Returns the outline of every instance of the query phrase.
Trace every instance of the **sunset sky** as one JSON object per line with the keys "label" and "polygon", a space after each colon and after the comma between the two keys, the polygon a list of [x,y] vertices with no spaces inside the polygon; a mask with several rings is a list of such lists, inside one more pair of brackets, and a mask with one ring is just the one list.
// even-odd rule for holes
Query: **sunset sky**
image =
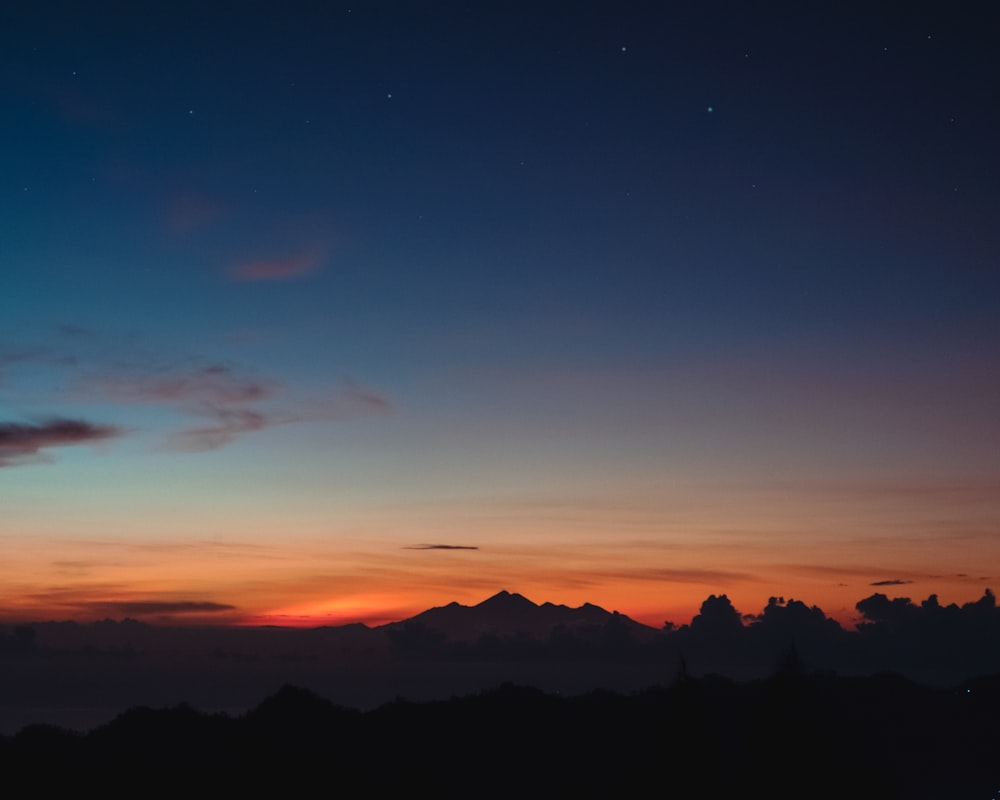
{"label": "sunset sky", "polygon": [[871,3],[477,2],[173,2],[6,2],[0,16],[0,620],[139,618],[152,622],[317,624],[398,619],[453,600],[473,604],[504,588],[539,602],[596,603],[654,625],[688,621],[706,595],[726,592],[741,612],[758,612],[772,595],[793,596],[848,621],[858,600],[875,592],[965,602],[1000,584],[1000,61],[987,4],[903,4],[878,12]]}

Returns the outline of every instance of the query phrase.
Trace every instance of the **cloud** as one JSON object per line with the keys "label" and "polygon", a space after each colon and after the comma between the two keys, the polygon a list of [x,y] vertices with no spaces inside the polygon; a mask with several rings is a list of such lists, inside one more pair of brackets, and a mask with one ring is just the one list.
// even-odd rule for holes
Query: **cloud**
{"label": "cloud", "polygon": [[[22,379],[21,370],[52,371],[50,384],[60,387],[42,395],[42,402],[64,401],[158,406],[188,418],[166,433],[164,441],[167,450],[201,452],[224,448],[242,435],[277,425],[345,421],[390,411],[391,403],[383,394],[346,379],[328,385],[321,395],[292,396],[286,383],[261,375],[241,365],[194,356],[175,358],[147,351],[132,341],[104,343],[101,336],[68,324],[55,332],[64,343],[59,349],[42,346],[6,347],[0,342],[0,384]],[[47,434],[42,428],[7,426],[5,442],[0,442],[0,466],[8,466],[15,460],[47,460],[37,445]],[[103,438],[122,432],[117,428],[94,428],[89,439]],[[56,446],[52,430],[43,446]],[[72,352],[67,349],[66,342],[72,343]]]}
{"label": "cloud", "polygon": [[286,280],[304,277],[318,271],[322,261],[321,252],[314,250],[303,253],[277,258],[245,262],[235,265],[230,271],[230,276],[235,280],[244,282]]}
{"label": "cloud", "polygon": [[241,375],[227,365],[215,363],[176,374],[156,375],[130,374],[105,376],[96,381],[95,388],[115,400],[128,402],[173,403],[224,405],[256,402],[272,396],[279,386],[275,381],[257,380]]}
{"label": "cloud", "polygon": [[282,386],[276,381],[251,377],[225,364],[212,363],[181,369],[167,367],[157,372],[126,371],[116,374],[96,376],[88,381],[87,390],[117,402],[144,404],[157,404],[175,408],[178,412],[209,420],[207,424],[192,426],[174,433],[169,437],[167,448],[171,450],[195,452],[211,451],[226,446],[242,434],[261,430],[277,423],[295,421],[287,415],[283,416],[261,410],[259,404],[277,395]]}
{"label": "cloud", "polygon": [[709,569],[687,568],[668,568],[653,566],[644,567],[611,569],[606,567],[597,569],[594,573],[594,578],[603,582],[606,578],[619,578],[631,581],[653,581],[659,583],[690,583],[708,585],[724,585],[732,583],[758,580],[758,577],[751,573]]}
{"label": "cloud", "polygon": [[418,545],[412,545],[403,547],[402,549],[415,550],[479,550],[478,546],[453,545],[443,544],[420,544]]}
{"label": "cloud", "polygon": [[193,452],[202,452],[218,449],[229,444],[241,435],[277,425],[309,422],[340,421],[378,413],[386,413],[391,406],[388,400],[381,394],[348,381],[323,402],[294,413],[267,413],[246,407],[228,407],[232,403],[239,405],[267,397],[271,391],[271,385],[264,383],[243,383],[235,382],[231,385],[203,386],[197,391],[189,391],[190,397],[202,396],[206,402],[188,406],[188,411],[213,420],[213,424],[183,430],[171,436],[170,449]]}
{"label": "cloud", "polygon": [[116,426],[94,424],[81,420],[54,418],[38,424],[0,423],[0,467],[10,466],[44,457],[41,451],[49,448],[94,443],[117,437],[124,433],[124,429]]}
{"label": "cloud", "polygon": [[383,414],[391,411],[392,405],[386,396],[373,390],[361,386],[348,379],[318,402],[314,402],[305,407],[292,421],[326,421],[351,419],[372,414]]}
{"label": "cloud", "polygon": [[322,397],[303,403],[296,409],[288,413],[271,415],[267,421],[267,425],[326,422],[342,422],[370,416],[388,414],[392,409],[392,403],[386,396],[374,390],[360,386],[348,378],[335,388],[326,391]]}
{"label": "cloud", "polygon": [[352,381],[348,381],[338,392],[338,397],[343,405],[356,410],[363,410],[381,412],[388,411],[391,405],[385,396],[372,390],[359,386]]}
{"label": "cloud", "polygon": [[73,559],[71,560],[58,560],[51,562],[51,568],[56,574],[69,577],[81,577],[90,575],[95,567],[105,566],[101,562],[83,559]]}
{"label": "cloud", "polygon": [[171,437],[170,449],[192,452],[202,452],[218,449],[229,444],[241,434],[262,430],[275,422],[262,413],[249,409],[231,409],[217,408],[212,411],[218,423],[214,425],[183,430]]}
{"label": "cloud", "polygon": [[95,612],[102,614],[134,616],[189,614],[221,613],[236,610],[237,606],[207,601],[107,601],[87,603],[88,607]]}
{"label": "cloud", "polygon": [[903,585],[913,583],[913,580],[891,579],[889,580],[884,580],[872,582],[868,585],[873,586],[890,586]]}
{"label": "cloud", "polygon": [[74,362],[73,357],[56,355],[47,348],[30,346],[17,349],[5,348],[0,344],[0,386],[5,385],[6,373],[11,367],[40,365],[51,366],[71,366]]}

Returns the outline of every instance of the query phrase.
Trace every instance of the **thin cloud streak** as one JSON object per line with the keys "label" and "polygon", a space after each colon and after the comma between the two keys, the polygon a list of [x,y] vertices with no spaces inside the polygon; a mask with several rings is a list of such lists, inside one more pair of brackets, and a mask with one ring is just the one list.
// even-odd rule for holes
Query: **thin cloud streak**
{"label": "thin cloud streak", "polygon": [[300,412],[286,421],[293,422],[332,421],[350,419],[362,416],[374,415],[389,413],[394,405],[385,395],[372,389],[361,386],[350,379],[346,379],[336,388],[328,393],[325,397],[304,406]]}
{"label": "thin cloud streak", "polygon": [[207,613],[214,614],[237,610],[237,606],[207,601],[110,601],[85,603],[86,607],[97,613],[106,614],[132,616],[203,614]]}
{"label": "thin cloud streak", "polygon": [[405,546],[401,549],[414,550],[480,550],[478,546],[455,545],[441,544],[421,544],[417,545]]}
{"label": "thin cloud streak", "polygon": [[389,400],[383,395],[373,390],[358,385],[349,379],[338,391],[335,398],[343,408],[355,411],[376,412],[387,412],[391,407]]}

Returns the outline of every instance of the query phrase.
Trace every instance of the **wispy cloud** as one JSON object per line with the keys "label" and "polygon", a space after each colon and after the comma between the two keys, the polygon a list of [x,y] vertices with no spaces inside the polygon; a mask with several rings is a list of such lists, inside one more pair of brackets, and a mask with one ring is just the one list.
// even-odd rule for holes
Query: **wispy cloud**
{"label": "wispy cloud", "polygon": [[418,545],[405,546],[401,549],[416,550],[479,550],[478,546],[440,544],[420,544]]}
{"label": "wispy cloud", "polygon": [[38,346],[29,346],[16,349],[6,348],[0,345],[0,386],[4,386],[7,377],[6,373],[14,368],[23,367],[41,366],[63,368],[73,366],[77,361],[72,355],[55,353],[49,348]]}
{"label": "wispy cloud", "polygon": [[392,407],[390,400],[383,394],[372,389],[361,386],[349,379],[343,382],[321,399],[306,406],[292,421],[309,421],[342,420],[375,414],[388,413]]}
{"label": "wispy cloud", "polygon": [[238,606],[183,594],[157,592],[138,594],[132,586],[119,583],[88,582],[50,586],[40,591],[25,592],[20,595],[26,608],[33,608],[54,618],[89,619],[111,617],[155,618],[161,622],[177,616],[188,622],[199,616],[210,615],[216,618],[238,610]]}
{"label": "wispy cloud", "polygon": [[120,601],[92,602],[86,603],[86,607],[97,614],[117,616],[121,615],[137,617],[160,615],[213,614],[222,613],[236,610],[237,606],[207,601]]}
{"label": "wispy cloud", "polygon": [[[153,406],[190,418],[165,436],[167,450],[202,452],[223,448],[243,435],[278,425],[342,421],[387,413],[392,407],[386,395],[346,378],[331,384],[320,394],[304,395],[293,393],[285,383],[241,365],[194,356],[174,358],[127,341],[104,341],[105,336],[68,324],[55,331],[60,345],[5,347],[0,342],[0,382],[41,385],[36,376],[44,374],[51,389],[25,395],[22,402],[49,405],[77,402]],[[0,467],[29,459],[44,460],[39,449],[118,435],[122,429],[97,426],[90,432],[55,426],[17,426],[9,423],[4,429],[5,442],[0,442]]]}
{"label": "wispy cloud", "polygon": [[213,363],[205,365],[186,366],[182,369],[168,367],[154,371],[131,369],[93,377],[87,381],[88,391],[118,402],[161,405],[173,408],[182,413],[208,420],[207,424],[189,427],[170,435],[167,447],[172,450],[200,452],[218,449],[231,443],[242,434],[258,431],[277,423],[290,420],[261,409],[260,403],[277,396],[282,388],[280,382],[251,376],[225,364]]}
{"label": "wispy cloud", "polygon": [[194,393],[190,396],[204,396],[205,402],[187,405],[188,412],[210,419],[212,424],[188,428],[171,436],[169,449],[192,452],[202,452],[222,448],[244,434],[262,430],[273,426],[308,422],[341,421],[374,414],[386,413],[390,407],[388,399],[375,391],[347,382],[323,400],[297,410],[287,411],[265,411],[248,406],[251,401],[268,397],[272,392],[266,383],[235,384],[231,393],[223,387],[214,387],[220,391]]}
{"label": "wispy cloud", "polygon": [[262,400],[274,394],[280,385],[274,381],[255,379],[239,373],[230,366],[215,363],[169,374],[147,374],[132,372],[102,376],[95,381],[91,381],[91,386],[112,399],[127,402],[152,402],[219,405],[250,403]]}
{"label": "wispy cloud", "polygon": [[274,423],[265,414],[249,409],[233,409],[217,408],[212,411],[217,421],[214,425],[186,429],[173,435],[170,441],[170,449],[192,452],[200,452],[218,449],[229,444],[242,434],[261,430]]}
{"label": "wispy cloud", "polygon": [[612,576],[633,580],[653,581],[659,583],[690,583],[722,586],[739,582],[759,580],[757,576],[751,573],[734,571],[690,568],[664,568],[651,566],[649,567],[627,568],[615,570],[598,570],[594,573],[602,579]]}
{"label": "wispy cloud", "polygon": [[123,435],[124,429],[117,426],[95,424],[81,420],[55,418],[36,424],[0,423],[0,468],[38,460],[45,460],[44,449],[100,442]]}
{"label": "wispy cloud", "polygon": [[913,580],[891,579],[886,580],[882,580],[869,583],[869,586],[877,587],[880,586],[892,586],[903,585],[913,583]]}
{"label": "wispy cloud", "polygon": [[230,276],[235,280],[244,282],[288,280],[307,276],[318,271],[322,263],[322,253],[318,250],[311,250],[299,253],[275,258],[248,261],[237,264],[230,269]]}

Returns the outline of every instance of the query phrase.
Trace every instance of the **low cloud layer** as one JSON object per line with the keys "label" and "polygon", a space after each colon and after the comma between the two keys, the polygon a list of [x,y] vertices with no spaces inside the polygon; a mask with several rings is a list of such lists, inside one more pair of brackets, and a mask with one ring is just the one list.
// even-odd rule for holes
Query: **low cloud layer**
{"label": "low cloud layer", "polygon": [[153,615],[170,615],[222,613],[236,610],[236,606],[208,601],[113,601],[92,603],[88,606],[96,613],[114,616],[123,616],[141,617]]}
{"label": "low cloud layer", "polygon": [[47,459],[44,450],[59,447],[95,443],[117,437],[123,434],[123,429],[117,426],[96,424],[76,419],[53,418],[43,422],[34,424],[10,423],[0,423],[0,467],[12,466],[22,463]]}

